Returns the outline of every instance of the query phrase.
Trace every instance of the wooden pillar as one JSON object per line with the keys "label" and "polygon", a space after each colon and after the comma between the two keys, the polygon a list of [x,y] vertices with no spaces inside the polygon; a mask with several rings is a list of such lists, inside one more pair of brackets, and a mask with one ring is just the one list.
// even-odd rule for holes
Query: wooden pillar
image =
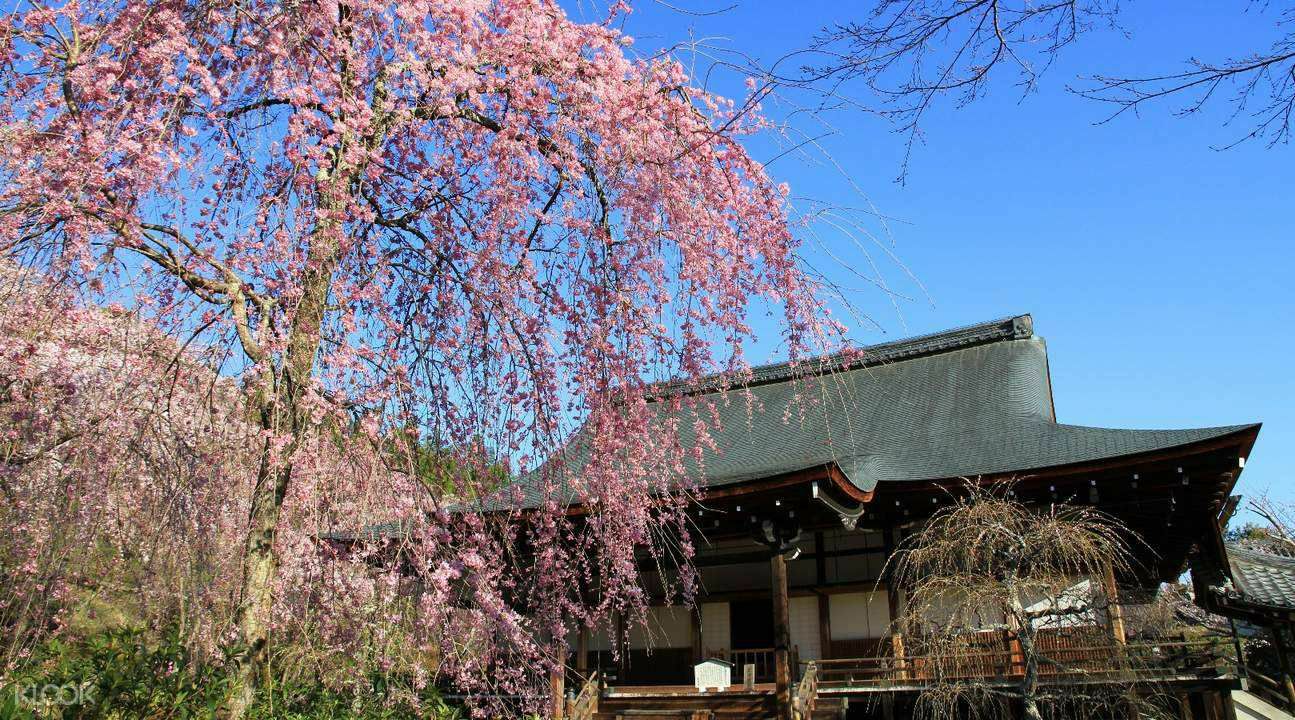
{"label": "wooden pillar", "polygon": [[1007,668],[1007,674],[1013,676],[1023,676],[1025,669],[1025,660],[1020,640],[1020,634],[1022,631],[1014,626],[1012,631],[1005,631],[1004,638],[1007,642],[1009,668]]}
{"label": "wooden pillar", "polygon": [[815,550],[815,561],[816,583],[819,586],[827,585],[826,570],[825,540],[823,531],[818,531],[814,533]]}
{"label": "wooden pillar", "polygon": [[555,666],[550,672],[550,687],[552,706],[552,719],[561,720],[564,716],[565,707],[564,686],[565,674],[566,644],[565,639],[559,638],[552,642]]}
{"label": "wooden pillar", "polygon": [[1229,624],[1236,661],[1236,666],[1238,678],[1244,680],[1248,677],[1248,669],[1246,665],[1243,646],[1236,625],[1235,619],[1229,617]]}
{"label": "wooden pillar", "polygon": [[815,533],[815,554],[818,618],[820,641],[820,657],[824,659],[832,657],[831,643],[830,606],[829,598],[823,591],[823,587],[827,585],[824,533],[820,531]]}
{"label": "wooden pillar", "polygon": [[1127,641],[1122,609],[1119,603],[1118,588],[1114,576],[1112,564],[1107,563],[1104,568],[1103,587],[1108,603],[1107,612],[1109,627],[1113,640],[1119,644],[1123,644]]}
{"label": "wooden pillar", "polygon": [[904,680],[908,679],[908,674],[907,663],[905,657],[906,653],[902,633],[893,633],[891,637],[891,649],[894,660],[895,680]]}
{"label": "wooden pillar", "polygon": [[776,551],[771,558],[772,596],[774,640],[775,679],[775,692],[777,708],[777,717],[781,720],[792,720],[790,649],[789,607],[786,558]]}
{"label": "wooden pillar", "polygon": [[[904,615],[906,610],[902,590],[896,587],[890,578],[886,578],[884,582],[887,596],[887,602],[893,633],[907,634]],[[883,553],[885,557],[885,561],[888,565],[896,547],[895,529],[891,526],[887,526],[883,531]]]}
{"label": "wooden pillar", "polygon": [[1237,720],[1237,715],[1234,702],[1230,691],[1220,691],[1220,697],[1223,716],[1224,720]]}
{"label": "wooden pillar", "polygon": [[1229,711],[1235,712],[1229,703],[1224,700],[1227,696],[1229,700],[1231,696],[1221,691],[1215,691],[1208,694],[1211,715],[1218,720],[1236,720],[1234,714],[1230,716]]}
{"label": "wooden pillar", "polygon": [[589,675],[589,629],[582,625],[579,631],[577,641],[576,665],[578,673],[582,679],[586,679]]}
{"label": "wooden pillar", "polygon": [[817,596],[820,643],[820,654],[823,659],[833,658],[830,613],[830,599],[827,594],[820,592]]}

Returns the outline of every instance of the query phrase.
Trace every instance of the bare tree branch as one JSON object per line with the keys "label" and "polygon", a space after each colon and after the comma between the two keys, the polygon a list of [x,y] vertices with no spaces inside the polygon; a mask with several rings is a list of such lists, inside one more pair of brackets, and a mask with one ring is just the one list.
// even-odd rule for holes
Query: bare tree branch
{"label": "bare tree branch", "polygon": [[[1182,72],[1154,76],[1132,77],[1095,75],[1090,86],[1070,89],[1080,96],[1113,105],[1116,109],[1101,122],[1107,122],[1130,111],[1137,113],[1144,104],[1175,97],[1188,97],[1188,103],[1176,112],[1180,117],[1199,112],[1225,89],[1231,89],[1230,97],[1220,100],[1234,106],[1228,124],[1242,117],[1249,118],[1249,129],[1241,136],[1222,147],[1229,148],[1251,139],[1264,139],[1269,147],[1289,142],[1292,116],[1295,111],[1295,33],[1289,33],[1266,51],[1213,63],[1193,58],[1188,61],[1189,69]],[[1288,12],[1285,19],[1288,24],[1293,16]]]}
{"label": "bare tree branch", "polygon": [[[1014,73],[1022,94],[1030,92],[1064,48],[1097,27],[1117,28],[1118,0],[1047,0],[1037,3],[1020,0],[878,0],[866,20],[838,22],[815,37],[808,51],[824,59],[804,67],[799,78],[778,78],[780,82],[814,87],[833,96],[849,83],[859,82],[881,100],[875,111],[895,122],[897,131],[907,136],[902,179],[926,114],[939,99],[949,95],[959,108],[984,96],[996,74]],[[1101,123],[1153,103],[1181,98],[1187,102],[1175,113],[1181,117],[1198,113],[1213,99],[1233,108],[1225,124],[1242,124],[1245,128],[1241,136],[1220,147],[1229,148],[1251,139],[1265,140],[1269,147],[1289,142],[1295,99],[1295,8],[1282,10],[1276,24],[1280,36],[1266,48],[1247,51],[1217,62],[1191,57],[1185,70],[1147,75],[1091,74],[1086,83],[1067,88],[1071,93],[1115,107]],[[1261,13],[1268,9],[1268,3],[1253,3]]]}
{"label": "bare tree branch", "polygon": [[831,85],[832,89],[857,80],[881,98],[879,113],[897,122],[897,130],[907,136],[904,172],[915,141],[920,138],[920,122],[936,100],[951,94],[959,107],[982,97],[996,68],[1005,63],[1015,69],[1022,92],[1030,92],[1058,52],[1098,24],[1113,24],[1117,9],[1115,2],[1106,0],[1058,0],[1040,3],[999,0],[880,0],[866,21],[848,21],[828,28],[813,41],[812,49],[828,59],[804,69],[806,82]]}

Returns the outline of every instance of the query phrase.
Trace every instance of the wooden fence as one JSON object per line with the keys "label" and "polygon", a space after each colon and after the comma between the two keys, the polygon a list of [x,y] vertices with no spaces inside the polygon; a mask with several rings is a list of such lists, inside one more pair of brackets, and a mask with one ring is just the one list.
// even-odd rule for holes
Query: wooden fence
{"label": "wooden fence", "polygon": [[[1046,683],[1162,680],[1183,677],[1217,677],[1229,671],[1234,662],[1230,640],[1222,638],[1198,640],[1147,641],[1119,644],[1110,640],[1078,634],[1045,633],[1038,636],[1040,680]],[[901,685],[927,685],[937,682],[993,681],[1009,682],[1024,675],[1025,659],[1017,643],[1006,634],[996,632],[971,634],[953,652],[904,654],[902,640],[894,644],[896,651],[876,657],[817,660],[819,685],[824,688],[835,687],[882,688]]]}
{"label": "wooden fence", "polygon": [[[775,674],[775,648],[751,648],[726,650],[722,649],[709,649],[704,653],[705,657],[723,659],[733,663],[734,669],[735,683],[742,677],[743,667],[749,664],[755,666],[755,682],[772,682]],[[794,672],[799,663],[799,653],[797,645],[790,648],[790,662]]]}

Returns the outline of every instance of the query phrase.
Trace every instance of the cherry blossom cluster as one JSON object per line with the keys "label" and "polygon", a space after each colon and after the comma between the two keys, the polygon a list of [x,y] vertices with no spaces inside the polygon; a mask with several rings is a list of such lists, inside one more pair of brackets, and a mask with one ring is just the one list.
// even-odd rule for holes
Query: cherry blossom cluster
{"label": "cherry blossom cluster", "polygon": [[[58,303],[27,308],[46,320],[6,333],[6,376],[31,374],[7,395],[11,452],[43,459],[5,466],[16,489],[40,476],[46,487],[18,491],[6,518],[28,546],[9,548],[27,587],[41,593],[50,557],[75,544],[65,533],[120,533],[108,544],[126,574],[157,560],[150,542],[202,577],[157,587],[154,602],[205,626],[211,645],[295,637],[329,658],[368,657],[468,689],[532,697],[563,659],[555,647],[576,628],[642,617],[654,594],[691,597],[689,504],[697,491],[697,462],[715,422],[704,398],[651,399],[653,382],[712,373],[740,382],[756,313],[771,314],[785,356],[800,358],[838,335],[799,260],[787,208],[787,194],[743,148],[742,137],[769,129],[755,107],[706,93],[669,55],[635,59],[631,40],[615,29],[622,5],[604,23],[578,24],[548,0],[153,0],[68,2],[24,7],[0,20],[0,241],[19,267],[37,271]],[[646,567],[671,580],[651,590],[641,581]],[[131,331],[158,345],[150,351],[119,336]]]}

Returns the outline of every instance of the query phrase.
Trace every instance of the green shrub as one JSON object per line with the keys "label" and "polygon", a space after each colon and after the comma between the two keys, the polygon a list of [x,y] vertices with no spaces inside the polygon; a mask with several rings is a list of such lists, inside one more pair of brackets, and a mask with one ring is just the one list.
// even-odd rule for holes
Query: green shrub
{"label": "green shrub", "polygon": [[[229,689],[229,663],[198,661],[173,631],[151,638],[138,629],[116,628],[81,639],[49,639],[25,663],[0,681],[0,719],[31,720],[145,720],[180,720],[215,717]],[[287,682],[273,678],[261,691],[248,716],[251,720],[402,720],[458,717],[458,712],[444,703],[433,688],[415,692],[399,677],[356,671],[361,681],[346,690],[332,689],[312,678]]]}

